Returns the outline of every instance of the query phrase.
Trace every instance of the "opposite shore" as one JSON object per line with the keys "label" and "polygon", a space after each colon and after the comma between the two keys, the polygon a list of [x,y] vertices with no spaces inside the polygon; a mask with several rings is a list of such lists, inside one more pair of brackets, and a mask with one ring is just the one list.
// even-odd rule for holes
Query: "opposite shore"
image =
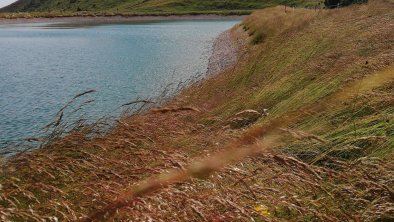
{"label": "opposite shore", "polygon": [[220,15],[209,14],[205,15],[180,15],[156,16],[152,15],[132,16],[124,16],[120,15],[112,16],[81,16],[59,17],[53,17],[49,18],[43,17],[21,18],[0,18],[0,25],[14,24],[33,23],[78,23],[82,24],[113,23],[141,22],[158,21],[169,21],[192,20],[227,20],[242,19],[245,17],[241,15]]}

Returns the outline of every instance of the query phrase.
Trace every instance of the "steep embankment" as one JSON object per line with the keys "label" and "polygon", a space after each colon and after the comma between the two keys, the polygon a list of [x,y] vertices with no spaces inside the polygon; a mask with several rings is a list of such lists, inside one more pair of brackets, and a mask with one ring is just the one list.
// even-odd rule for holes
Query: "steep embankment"
{"label": "steep embankment", "polygon": [[246,1],[240,0],[217,0],[215,1],[209,0],[141,0],[59,0],[20,0],[15,3],[3,9],[4,12],[16,12],[20,11],[27,12],[31,12],[35,11],[42,12],[54,11],[61,12],[92,11],[104,11],[143,14],[164,14],[205,13],[235,13],[240,14],[250,13],[252,10],[285,3],[290,4],[315,5],[316,1],[304,0],[250,0]]}
{"label": "steep embankment", "polygon": [[[318,11],[297,9],[285,12],[283,7],[270,8],[255,13],[245,20],[243,26],[231,30],[234,42],[242,43],[245,39],[244,30],[250,35],[249,41],[253,43],[243,49],[239,60],[234,67],[184,91],[181,95],[161,108],[124,118],[108,134],[99,134],[87,126],[66,137],[50,142],[41,149],[12,158],[3,166],[0,181],[0,215],[2,219],[20,221],[45,219],[49,221],[77,219],[92,215],[91,219],[106,220],[160,221],[318,221],[391,221],[394,217],[394,164],[393,160],[394,140],[394,4],[375,0],[368,4],[328,11]],[[241,119],[235,114],[246,109],[252,109],[261,112],[268,108],[269,115]],[[186,166],[207,157],[212,157],[201,164]],[[155,178],[147,183],[138,182],[151,177]],[[216,156],[212,152],[224,152]],[[160,176],[170,170],[174,172]]]}

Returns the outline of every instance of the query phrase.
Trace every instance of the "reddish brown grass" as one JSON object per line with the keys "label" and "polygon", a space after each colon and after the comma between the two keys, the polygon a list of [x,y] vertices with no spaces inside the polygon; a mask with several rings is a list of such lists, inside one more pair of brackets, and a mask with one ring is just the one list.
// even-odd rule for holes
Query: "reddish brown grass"
{"label": "reddish brown grass", "polygon": [[[391,104],[393,76],[392,60],[387,55],[380,55],[378,65],[345,83],[341,89],[321,98],[317,101],[292,110],[287,110],[284,115],[270,115],[250,128],[238,130],[229,130],[224,127],[226,118],[214,114],[232,100],[228,97],[244,92],[226,86],[237,77],[240,67],[256,55],[261,46],[250,46],[235,68],[184,91],[180,96],[165,104],[164,108],[122,118],[107,133],[88,134],[91,128],[79,128],[66,136],[52,140],[40,149],[15,156],[2,165],[0,180],[0,219],[6,221],[130,221],[289,221],[362,221],[389,220],[394,217],[393,183],[394,177],[392,158],[383,159],[366,156],[350,160],[314,152],[312,147],[333,142],[322,133],[325,129],[323,124],[317,124],[322,130],[315,132],[298,129],[299,124],[312,117],[322,120],[331,115],[331,110],[348,108],[355,95],[369,95],[368,100],[384,96],[383,105]],[[311,164],[283,150],[296,142],[288,133],[292,133],[302,141],[319,163]],[[252,92],[254,79],[250,79],[246,88]],[[344,63],[332,68],[336,71],[347,68]],[[224,109],[230,116],[236,114],[238,110]],[[374,24],[375,16],[364,20]],[[349,144],[338,144],[345,149],[349,148]],[[277,34],[281,38],[287,38],[286,34]],[[391,14],[389,9],[378,9]],[[315,63],[304,65],[314,67]],[[298,30],[288,30],[294,34]],[[382,91],[374,91],[380,87]]]}

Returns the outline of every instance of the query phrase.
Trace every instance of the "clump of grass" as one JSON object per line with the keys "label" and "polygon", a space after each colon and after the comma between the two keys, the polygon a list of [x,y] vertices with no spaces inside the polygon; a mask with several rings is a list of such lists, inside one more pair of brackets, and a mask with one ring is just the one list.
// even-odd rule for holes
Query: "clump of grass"
{"label": "clump of grass", "polygon": [[279,6],[267,9],[263,11],[259,11],[255,12],[246,18],[243,22],[244,30],[249,32],[249,34],[252,38],[251,43],[256,44],[262,43],[266,38],[281,34],[299,28],[303,25],[305,25],[310,22],[317,14],[305,9],[288,9],[288,11],[285,11],[285,6]]}

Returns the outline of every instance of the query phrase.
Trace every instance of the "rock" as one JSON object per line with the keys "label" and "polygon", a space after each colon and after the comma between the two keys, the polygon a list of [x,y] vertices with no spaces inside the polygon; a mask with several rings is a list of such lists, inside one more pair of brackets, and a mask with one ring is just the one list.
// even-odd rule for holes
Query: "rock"
{"label": "rock", "polygon": [[260,112],[259,112],[255,110],[245,110],[243,111],[236,114],[235,113],[235,117],[239,117],[243,118],[241,117],[252,118],[259,118],[261,116]]}
{"label": "rock", "polygon": [[268,115],[267,111],[269,110],[265,109],[264,108],[263,113],[261,113],[255,110],[245,110],[234,115],[234,117],[229,121],[229,125],[231,129],[238,129],[246,127],[250,125],[255,122],[262,117]]}

